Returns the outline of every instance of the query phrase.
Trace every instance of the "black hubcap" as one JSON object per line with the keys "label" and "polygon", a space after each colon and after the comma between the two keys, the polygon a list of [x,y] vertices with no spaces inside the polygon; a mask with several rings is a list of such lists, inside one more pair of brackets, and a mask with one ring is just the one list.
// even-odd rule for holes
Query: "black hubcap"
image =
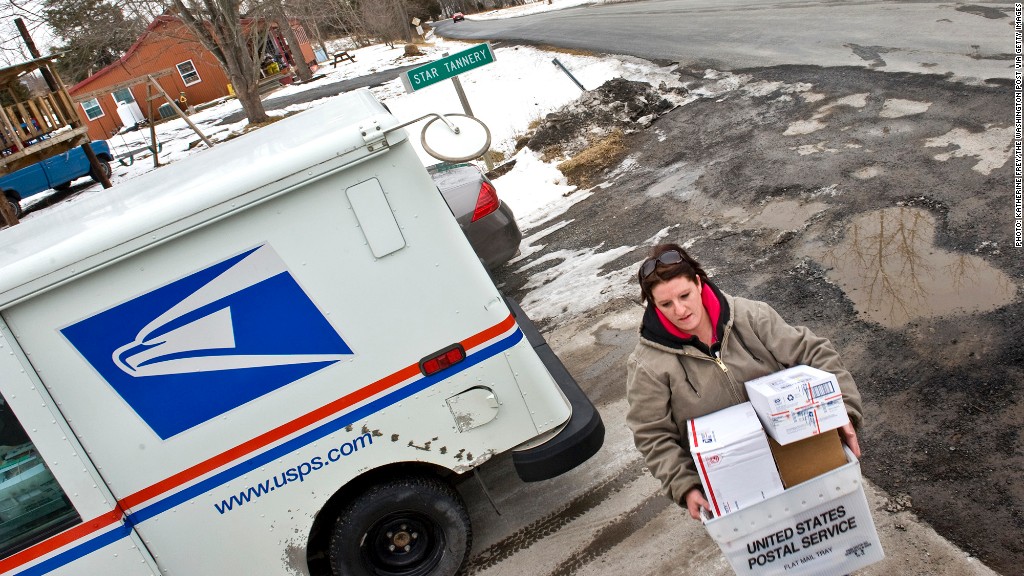
{"label": "black hubcap", "polygon": [[376,522],[365,534],[362,545],[362,556],[368,567],[378,576],[422,576],[430,573],[440,560],[443,554],[445,545],[443,534],[434,521],[427,516],[417,512],[408,511],[389,514]]}

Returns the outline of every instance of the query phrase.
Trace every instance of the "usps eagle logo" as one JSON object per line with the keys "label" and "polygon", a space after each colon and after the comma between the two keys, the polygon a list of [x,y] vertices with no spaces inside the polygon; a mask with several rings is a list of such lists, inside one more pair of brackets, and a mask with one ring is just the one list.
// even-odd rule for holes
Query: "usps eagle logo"
{"label": "usps eagle logo", "polygon": [[215,264],[66,327],[60,332],[159,436],[166,439],[344,359],[353,352],[298,283],[277,253],[267,244]]}

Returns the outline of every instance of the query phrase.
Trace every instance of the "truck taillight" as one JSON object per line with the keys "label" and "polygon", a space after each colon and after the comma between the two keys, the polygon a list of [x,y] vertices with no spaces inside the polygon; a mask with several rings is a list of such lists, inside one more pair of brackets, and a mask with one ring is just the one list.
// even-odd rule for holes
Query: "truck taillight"
{"label": "truck taillight", "polygon": [[479,219],[495,211],[499,206],[499,200],[495,188],[489,182],[483,181],[481,185],[474,213],[471,221],[475,222]]}
{"label": "truck taillight", "polygon": [[465,359],[465,352],[461,345],[458,344],[426,357],[419,362],[419,366],[422,373],[427,376],[435,374]]}

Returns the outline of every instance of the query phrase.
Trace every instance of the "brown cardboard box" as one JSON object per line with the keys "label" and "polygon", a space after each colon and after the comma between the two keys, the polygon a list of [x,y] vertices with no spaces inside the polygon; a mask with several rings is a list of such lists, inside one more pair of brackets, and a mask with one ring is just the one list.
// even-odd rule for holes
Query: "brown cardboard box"
{"label": "brown cardboard box", "polygon": [[833,429],[786,445],[781,445],[769,437],[769,445],[784,485],[787,489],[805,481],[845,465],[847,461],[837,430]]}

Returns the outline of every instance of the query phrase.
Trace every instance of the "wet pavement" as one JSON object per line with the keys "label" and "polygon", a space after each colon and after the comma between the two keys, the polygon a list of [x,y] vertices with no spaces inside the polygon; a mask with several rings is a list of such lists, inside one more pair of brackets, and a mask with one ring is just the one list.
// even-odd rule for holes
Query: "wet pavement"
{"label": "wet pavement", "polygon": [[[501,288],[518,298],[565,283],[600,284],[611,278],[603,304],[583,310],[570,301],[540,323],[556,350],[601,410],[608,428],[623,433],[624,359],[635,343],[639,307],[631,279],[650,242],[663,239],[686,245],[724,291],[769,302],[785,318],[833,340],[865,398],[862,471],[877,490],[872,511],[889,558],[864,574],[937,574],[1016,573],[1024,558],[1024,452],[1021,439],[1024,338],[1019,292],[1024,265],[1012,246],[1011,159],[1004,87],[968,86],[940,76],[885,73],[866,69],[782,66],[723,73],[684,69],[680,74],[704,97],[660,117],[651,127],[626,137],[626,159],[604,176],[607,180],[555,220],[524,231],[525,236],[543,238],[543,248],[496,273]],[[588,509],[564,524],[532,524],[543,516],[533,499],[555,506],[581,495],[572,482],[520,489],[523,505],[489,529],[512,532],[479,542],[483,574],[510,574],[513,566],[536,566],[536,574],[725,573],[715,547],[671,505],[651,500],[658,489],[645,474],[636,475],[635,453],[627,435],[600,455],[594,469],[573,479],[596,491],[608,479],[613,495],[599,505],[583,499]],[[602,263],[596,270],[578,268],[580,259]],[[958,548],[938,554],[947,538]],[[531,545],[533,531],[550,534]],[[934,528],[926,542],[916,538]]]}

